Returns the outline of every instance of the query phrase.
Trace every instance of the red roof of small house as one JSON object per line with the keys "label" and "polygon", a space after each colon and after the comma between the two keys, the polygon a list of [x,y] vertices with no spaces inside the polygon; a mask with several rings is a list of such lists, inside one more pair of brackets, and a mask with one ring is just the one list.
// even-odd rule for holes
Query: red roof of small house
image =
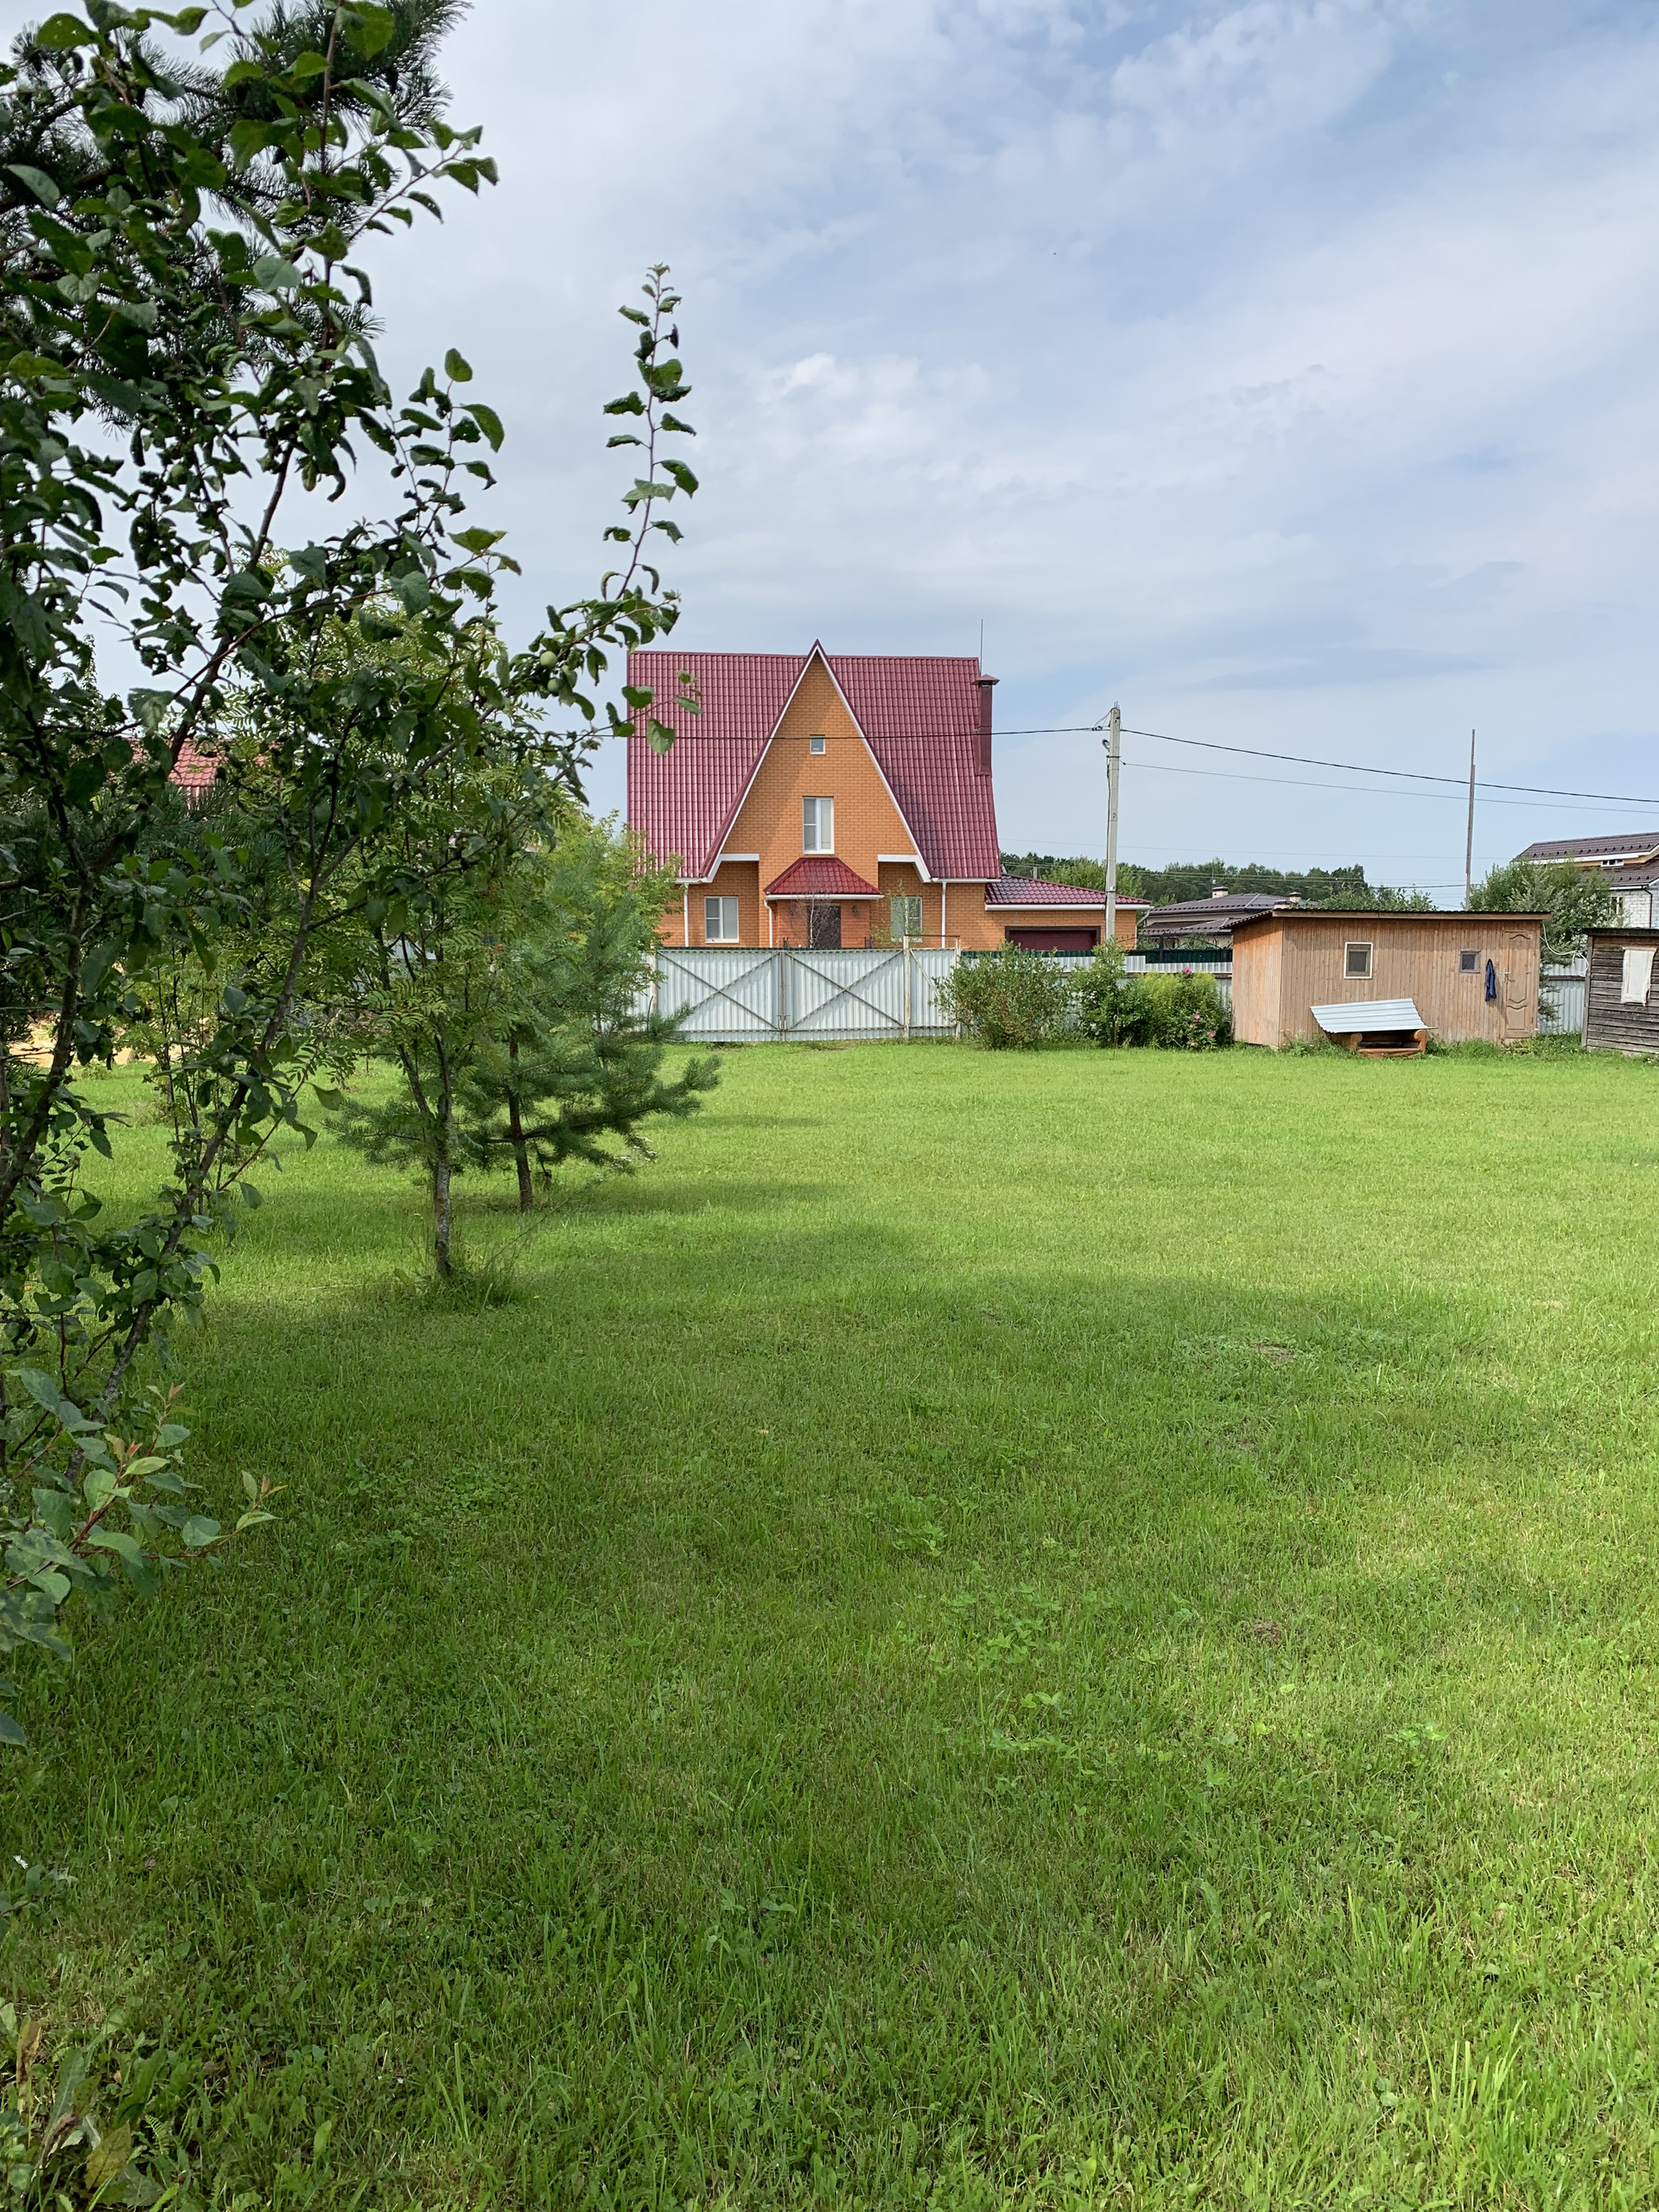
{"label": "red roof of small house", "polygon": [[795,861],[767,887],[764,895],[768,900],[820,898],[875,899],[880,895],[876,887],[867,882],[837,856],[810,855]]}
{"label": "red roof of small house", "polygon": [[[1104,894],[1101,890],[1048,881],[1041,879],[1001,875],[987,884],[986,900],[987,906],[1104,907]],[[1143,909],[1150,906],[1148,901],[1119,894],[1116,904],[1122,909]]]}
{"label": "red roof of small house", "polygon": [[[677,856],[692,880],[709,877],[760,761],[812,654],[686,653],[652,647],[629,654],[627,682],[656,694],[652,707],[637,714],[628,755],[628,821],[658,861]],[[877,762],[931,877],[988,882],[1001,872],[990,776],[979,772],[981,690],[976,658],[935,656],[825,656],[824,659]],[[677,741],[665,755],[653,753],[643,736],[647,712],[675,731]],[[675,704],[682,671],[696,683],[702,710],[694,716]]]}
{"label": "red roof of small house", "polygon": [[210,788],[215,780],[219,765],[215,757],[187,741],[182,747],[172,771],[171,781],[188,794],[198,793]]}

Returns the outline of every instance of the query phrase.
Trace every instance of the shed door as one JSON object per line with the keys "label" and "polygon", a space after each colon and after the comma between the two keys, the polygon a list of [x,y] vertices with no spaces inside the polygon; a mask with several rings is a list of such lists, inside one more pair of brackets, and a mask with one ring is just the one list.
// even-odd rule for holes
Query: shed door
{"label": "shed door", "polygon": [[1503,1014],[1505,1034],[1512,1036],[1529,1033],[1535,1025],[1530,984],[1532,940],[1525,934],[1516,932],[1508,937],[1505,948],[1505,963],[1502,989]]}

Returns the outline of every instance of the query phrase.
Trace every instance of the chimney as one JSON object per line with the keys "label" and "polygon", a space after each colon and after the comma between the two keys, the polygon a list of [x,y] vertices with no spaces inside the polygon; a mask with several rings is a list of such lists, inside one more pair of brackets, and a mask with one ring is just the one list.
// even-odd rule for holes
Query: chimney
{"label": "chimney", "polygon": [[992,772],[993,714],[993,689],[1000,679],[982,675],[975,679],[980,692],[979,736],[977,769],[979,773],[988,776]]}

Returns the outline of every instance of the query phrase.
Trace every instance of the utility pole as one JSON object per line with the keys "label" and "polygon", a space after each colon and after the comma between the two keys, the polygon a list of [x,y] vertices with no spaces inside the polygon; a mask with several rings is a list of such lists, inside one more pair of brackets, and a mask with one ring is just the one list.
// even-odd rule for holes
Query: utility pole
{"label": "utility pole", "polygon": [[1118,807],[1121,772],[1121,710],[1116,702],[1110,711],[1109,724],[1107,778],[1108,787],[1104,879],[1104,923],[1102,943],[1109,946],[1116,940]]}
{"label": "utility pole", "polygon": [[1471,728],[1471,740],[1465,850],[1465,911],[1469,907],[1471,893],[1472,854],[1476,783],[1475,731]]}

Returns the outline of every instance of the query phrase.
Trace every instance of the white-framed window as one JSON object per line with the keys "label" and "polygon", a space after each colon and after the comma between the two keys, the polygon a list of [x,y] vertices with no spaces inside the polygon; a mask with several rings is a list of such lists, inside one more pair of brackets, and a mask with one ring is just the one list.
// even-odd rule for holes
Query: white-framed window
{"label": "white-framed window", "polygon": [[1478,975],[1480,968],[1480,956],[1478,949],[1463,949],[1459,950],[1459,973],[1465,975]]}
{"label": "white-framed window", "polygon": [[804,797],[803,803],[803,851],[808,854],[834,852],[834,802],[832,797]]}
{"label": "white-framed window", "polygon": [[709,896],[705,898],[705,941],[709,943],[736,943],[740,937],[739,901],[735,896]]}
{"label": "white-framed window", "polygon": [[894,895],[890,901],[891,915],[890,930],[894,938],[918,938],[922,935],[922,900],[919,895]]}
{"label": "white-framed window", "polygon": [[1373,947],[1370,942],[1348,941],[1344,945],[1344,977],[1348,979],[1368,979],[1371,976]]}
{"label": "white-framed window", "polygon": [[813,734],[809,737],[809,753],[813,755],[823,755],[826,751],[826,737],[820,734]]}

